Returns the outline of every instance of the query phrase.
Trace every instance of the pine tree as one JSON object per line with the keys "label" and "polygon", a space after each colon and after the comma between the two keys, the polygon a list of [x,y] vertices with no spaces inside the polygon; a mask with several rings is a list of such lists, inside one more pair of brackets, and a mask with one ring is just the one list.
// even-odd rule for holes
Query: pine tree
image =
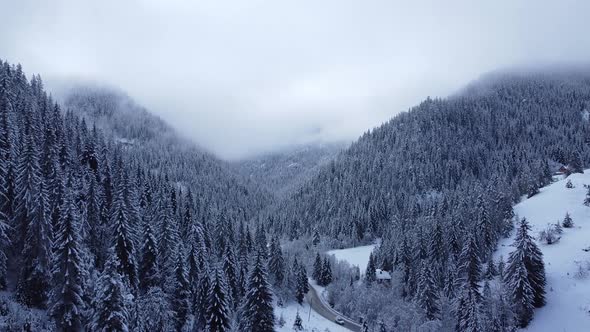
{"label": "pine tree", "polygon": [[432,320],[438,317],[439,312],[438,302],[439,304],[439,298],[438,294],[436,290],[436,284],[434,279],[432,270],[429,263],[423,263],[417,286],[418,290],[416,296],[416,302],[418,303],[419,307],[423,309],[428,320]]}
{"label": "pine tree", "polygon": [[371,253],[369,257],[369,259],[365,274],[365,279],[368,284],[372,283],[372,282],[376,281],[376,268],[373,253]]}
{"label": "pine tree", "polygon": [[50,314],[55,320],[59,329],[63,331],[78,331],[82,329],[83,323],[83,312],[85,308],[85,304],[83,298],[84,277],[85,273],[81,255],[81,238],[79,232],[80,218],[75,205],[71,188],[69,187],[63,203],[61,216],[57,231],[54,245],[53,274],[53,289],[51,299],[52,305],[50,309]]}
{"label": "pine tree", "polygon": [[174,320],[173,313],[167,300],[167,296],[160,287],[151,287],[147,292],[139,297],[137,306],[138,310],[137,319],[137,328],[139,332],[170,331],[174,329]]}
{"label": "pine tree", "polygon": [[460,274],[462,282],[458,304],[456,311],[458,316],[458,320],[457,331],[476,332],[481,331],[481,296],[478,283],[481,272],[478,248],[473,235],[470,235],[467,240],[460,255]]}
{"label": "pine tree", "polygon": [[320,284],[320,281],[323,274],[323,266],[321,258],[319,254],[317,252],[316,257],[313,266],[312,278],[316,281],[316,283]]}
{"label": "pine tree", "polygon": [[328,260],[326,256],[324,259],[322,275],[322,281],[321,286],[325,286],[329,285],[332,281],[333,278],[332,273],[330,262]]}
{"label": "pine tree", "polygon": [[498,273],[496,267],[492,258],[490,257],[488,260],[486,271],[485,278],[489,280],[493,279]]}
{"label": "pine tree", "polygon": [[300,316],[298,311],[297,310],[296,316],[294,321],[293,330],[298,331],[302,331],[303,329],[302,320]]}
{"label": "pine tree", "polygon": [[207,319],[206,332],[224,332],[230,330],[230,315],[229,311],[230,307],[228,303],[227,286],[225,282],[223,272],[219,269],[217,269],[213,278],[208,297]]}
{"label": "pine tree", "polygon": [[211,290],[211,283],[209,273],[206,268],[201,275],[198,284],[198,288],[194,297],[194,301],[193,308],[195,315],[195,329],[198,331],[204,331],[207,325],[208,317],[207,313],[209,306],[209,294]]}
{"label": "pine tree", "polygon": [[240,299],[239,296],[238,273],[236,260],[234,252],[232,246],[227,246],[225,253],[223,257],[223,270],[225,275],[225,279],[228,287],[228,302],[234,309],[238,304]]}
{"label": "pine tree", "polygon": [[10,228],[10,213],[12,202],[9,191],[10,183],[13,180],[9,173],[11,168],[12,137],[11,132],[12,128],[12,124],[10,120],[10,115],[12,112],[12,105],[8,96],[7,85],[0,87],[0,290],[5,290],[7,285],[6,280],[7,270],[8,250],[11,243],[9,236]]}
{"label": "pine tree", "polygon": [[47,197],[44,188],[43,180],[39,180],[39,185],[38,190],[34,193],[37,197],[36,205],[29,211],[33,214],[27,216],[29,223],[26,229],[25,243],[22,252],[22,262],[16,291],[18,299],[23,303],[27,305],[41,307],[45,305],[47,298],[51,277],[51,271],[50,264],[52,257],[52,228],[47,213]]}
{"label": "pine tree", "polygon": [[312,238],[312,242],[313,246],[317,246],[320,242],[320,236],[319,232],[317,228],[315,228],[313,234]]}
{"label": "pine tree", "polygon": [[125,304],[126,288],[118,271],[120,270],[118,259],[113,252],[106,264],[105,269],[99,281],[99,290],[97,306],[94,310],[94,318],[91,327],[91,331],[98,331],[129,332],[129,314]]}
{"label": "pine tree", "polygon": [[269,270],[273,277],[274,285],[280,287],[284,280],[285,269],[285,265],[282,250],[279,241],[273,238],[271,242],[270,251]]}
{"label": "pine tree", "polygon": [[129,212],[126,206],[124,194],[125,191],[124,184],[119,184],[112,205],[111,218],[110,223],[113,227],[114,241],[113,247],[118,261],[117,267],[119,270],[119,274],[125,278],[131,288],[137,287],[137,267],[135,259],[135,254],[133,236],[131,228]]}
{"label": "pine tree", "polygon": [[149,222],[145,222],[144,239],[142,250],[142,258],[139,270],[139,276],[140,288],[143,292],[147,292],[152,287],[161,286],[161,277],[158,262],[158,251],[157,242],[152,230],[152,226]]}
{"label": "pine tree", "polygon": [[245,297],[241,312],[240,331],[251,332],[270,332],[274,331],[274,320],[273,297],[271,288],[268,282],[268,278],[263,259],[260,255],[258,255],[248,279],[248,291]]}
{"label": "pine tree", "polygon": [[305,295],[309,290],[307,275],[304,265],[299,265],[296,267],[294,267],[294,275],[296,287],[295,288],[295,296],[298,303],[302,305]]}
{"label": "pine tree", "polygon": [[174,317],[176,322],[176,329],[180,332],[185,325],[190,313],[190,296],[189,283],[187,279],[187,274],[182,246],[179,246],[176,263],[174,293],[171,302],[175,313]]}
{"label": "pine tree", "polygon": [[572,228],[574,225],[574,223],[569,213],[566,213],[566,214],[562,223],[562,226],[565,228]]}
{"label": "pine tree", "polygon": [[510,291],[510,299],[514,307],[518,322],[521,327],[525,327],[532,318],[532,307],[542,307],[545,303],[545,285],[546,285],[544,264],[541,252],[535,243],[533,238],[529,235],[530,227],[525,218],[523,218],[517,230],[514,243],[515,250],[511,252],[508,260],[504,278],[505,283]]}

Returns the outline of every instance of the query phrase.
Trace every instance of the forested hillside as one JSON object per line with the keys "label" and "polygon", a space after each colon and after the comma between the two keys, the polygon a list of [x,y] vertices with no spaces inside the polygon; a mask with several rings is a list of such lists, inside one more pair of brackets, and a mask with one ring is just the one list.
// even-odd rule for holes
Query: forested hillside
{"label": "forested hillside", "polygon": [[[563,165],[571,172],[577,172],[590,162],[588,111],[590,104],[590,74],[586,71],[498,73],[485,77],[454,96],[443,99],[427,99],[419,105],[366,133],[347,150],[323,168],[318,175],[279,206],[264,221],[276,231],[292,239],[321,239],[331,247],[354,246],[380,237],[381,245],[372,256],[364,284],[373,285],[376,267],[393,273],[393,290],[385,291],[381,286],[359,287],[350,281],[354,274],[335,273],[333,285],[328,287],[332,303],[350,317],[370,317],[370,327],[387,326],[407,331],[430,321],[435,330],[480,331],[507,331],[516,326],[526,326],[532,315],[532,308],[542,306],[545,280],[542,263],[525,222],[519,225],[519,242],[506,276],[495,292],[481,288],[485,272],[496,286],[496,263],[490,258],[499,240],[514,230],[512,206],[524,195],[534,196],[540,187],[550,183],[553,172]],[[520,255],[529,255],[534,262],[519,263]]]}
{"label": "forested hillside", "polygon": [[249,219],[272,201],[271,193],[257,183],[241,175],[233,169],[231,165],[218,159],[181,136],[166,123],[136,103],[122,92],[112,88],[86,84],[70,87],[63,97],[63,107],[86,119],[88,123],[92,123],[114,138],[115,142],[153,171],[165,169],[169,180],[177,183],[180,188],[191,189],[196,203],[196,217],[203,222],[213,219],[222,211],[226,218],[237,221]]}
{"label": "forested hillside", "polygon": [[[274,324],[271,289],[266,271],[267,243],[264,230],[258,229],[255,242],[245,222],[249,215],[265,204],[267,195],[229,172],[215,160],[181,141],[162,123],[139,110],[137,116],[118,113],[127,100],[100,92],[72,97],[65,112],[44,90],[41,78],[37,75],[27,79],[21,67],[0,62],[0,290],[0,329],[4,331],[173,331],[223,331],[240,324],[239,331],[272,331]],[[101,123],[103,114],[112,117],[110,124]],[[91,112],[102,113],[97,117],[86,117]],[[105,131],[93,125],[94,118]]]}
{"label": "forested hillside", "polygon": [[330,143],[332,144],[311,144],[254,157],[244,160],[234,162],[234,165],[242,175],[249,178],[273,192],[277,197],[282,198],[296,190],[306,181],[316,175],[321,167],[336,157],[337,154],[345,148],[344,144]]}

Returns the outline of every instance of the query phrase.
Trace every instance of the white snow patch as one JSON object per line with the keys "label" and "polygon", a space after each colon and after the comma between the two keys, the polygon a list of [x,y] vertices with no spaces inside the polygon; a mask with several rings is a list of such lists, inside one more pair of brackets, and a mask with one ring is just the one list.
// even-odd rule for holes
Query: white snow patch
{"label": "white snow patch", "polygon": [[[538,244],[544,255],[547,283],[546,296],[547,304],[542,308],[535,310],[535,317],[525,330],[539,332],[574,332],[590,330],[590,277],[582,278],[577,278],[578,265],[590,262],[590,253],[582,249],[590,247],[590,207],[582,205],[587,191],[583,184],[590,184],[590,170],[586,170],[584,174],[573,174],[567,178],[572,181],[574,188],[570,189],[565,188],[566,181],[561,180],[541,189],[539,194],[516,205],[514,209],[519,218],[526,217],[531,226],[533,236],[537,237],[539,232],[547,227],[549,223],[554,224],[558,219],[561,223],[567,211],[573,219],[574,227],[569,229],[565,228],[560,241],[553,245]],[[501,241],[498,249],[494,256],[497,260],[501,254],[506,261],[512,249],[513,236]]]}
{"label": "white snow patch", "polygon": [[369,257],[371,253],[378,244],[371,244],[371,245],[355,247],[351,248],[343,249],[329,250],[326,254],[335,256],[336,260],[340,261],[344,261],[348,262],[352,266],[358,266],[361,274],[365,273],[368,263]]}
{"label": "white snow patch", "polygon": [[293,325],[298,311],[303,323],[304,331],[315,332],[323,332],[327,331],[332,332],[349,332],[349,330],[321,316],[313,310],[310,311],[310,305],[304,301],[303,306],[293,302],[283,307],[275,307],[275,316],[278,322],[279,317],[282,315],[285,321],[285,323],[283,327],[276,325],[275,328],[277,332],[293,332]]}

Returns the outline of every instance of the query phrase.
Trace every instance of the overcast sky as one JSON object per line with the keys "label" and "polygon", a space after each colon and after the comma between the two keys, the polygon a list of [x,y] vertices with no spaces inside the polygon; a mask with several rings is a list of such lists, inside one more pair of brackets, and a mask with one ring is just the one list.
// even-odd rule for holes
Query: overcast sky
{"label": "overcast sky", "polygon": [[497,0],[493,1],[428,1],[268,0],[215,0],[55,1],[2,1],[0,16],[0,58],[22,63],[28,74],[40,73],[51,88],[51,81],[71,78],[101,81],[121,88],[134,98],[200,144],[224,158],[238,158],[295,144],[350,140],[429,96],[446,96],[485,72],[508,66],[535,63],[584,61],[590,58],[590,1]]}

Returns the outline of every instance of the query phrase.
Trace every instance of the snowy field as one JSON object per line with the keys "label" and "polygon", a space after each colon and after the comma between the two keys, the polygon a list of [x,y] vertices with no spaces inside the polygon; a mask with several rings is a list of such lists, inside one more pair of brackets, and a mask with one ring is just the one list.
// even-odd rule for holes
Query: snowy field
{"label": "snowy field", "polygon": [[[590,269],[590,253],[583,250],[590,247],[590,207],[582,205],[587,191],[583,184],[590,184],[590,170],[586,170],[584,174],[574,174],[569,177],[575,187],[571,189],[566,188],[566,180],[561,180],[541,189],[539,194],[516,205],[514,209],[519,218],[526,217],[532,228],[532,235],[537,237],[539,232],[547,227],[548,223],[554,224],[558,220],[562,221],[568,211],[574,222],[574,228],[565,228],[560,241],[553,245],[539,244],[544,256],[547,280],[547,303],[545,307],[535,310],[535,317],[525,331],[544,332],[573,332],[590,331],[590,277],[581,278],[576,275],[580,264],[587,264]],[[514,241],[510,238],[501,241],[499,249],[494,256],[496,260],[502,255],[506,261],[511,250],[510,244]]]}
{"label": "snowy field", "polygon": [[348,262],[352,266],[358,266],[361,274],[365,273],[369,258],[370,255],[374,248],[375,248],[376,244],[371,244],[373,245],[362,246],[344,249],[331,250],[325,253],[328,255],[334,255],[337,261],[344,261]]}
{"label": "snowy field", "polygon": [[282,315],[285,321],[284,327],[275,326],[277,332],[293,332],[293,325],[298,311],[301,318],[304,331],[311,332],[350,332],[350,331],[326,319],[318,314],[314,311],[310,309],[309,304],[305,302],[301,306],[293,302],[282,308],[280,307],[275,307],[275,315],[277,319]]}

